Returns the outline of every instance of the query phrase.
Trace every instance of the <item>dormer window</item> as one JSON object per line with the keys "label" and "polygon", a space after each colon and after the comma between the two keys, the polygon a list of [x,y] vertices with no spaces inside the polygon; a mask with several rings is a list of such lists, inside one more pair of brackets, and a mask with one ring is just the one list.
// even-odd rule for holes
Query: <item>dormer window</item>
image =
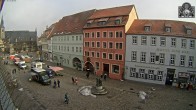
{"label": "dormer window", "polygon": [[103,24],[104,26],[109,18],[102,18],[98,20],[98,25],[102,26]]}
{"label": "dormer window", "polygon": [[89,20],[89,22],[88,20],[86,26],[88,27],[92,24],[93,20]]}
{"label": "dormer window", "polygon": [[187,29],[187,32],[185,32],[189,35],[193,34],[192,33],[192,30],[191,29]]}
{"label": "dormer window", "polygon": [[186,34],[191,35],[192,33],[192,28],[189,26],[185,26],[185,28]]}
{"label": "dormer window", "polygon": [[165,32],[171,32],[171,27],[165,27]]}
{"label": "dormer window", "polygon": [[149,26],[145,26],[144,28],[145,32],[149,32],[151,29],[151,27]]}
{"label": "dormer window", "polygon": [[121,24],[122,20],[122,17],[117,17],[115,20],[115,25],[117,25]]}

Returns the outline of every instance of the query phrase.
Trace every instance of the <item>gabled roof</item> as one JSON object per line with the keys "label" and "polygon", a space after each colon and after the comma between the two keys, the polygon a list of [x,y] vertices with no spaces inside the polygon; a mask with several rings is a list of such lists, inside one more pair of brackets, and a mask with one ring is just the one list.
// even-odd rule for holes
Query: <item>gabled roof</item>
{"label": "gabled roof", "polygon": [[[127,32],[126,34],[131,34],[135,35],[133,34],[144,35],[157,35],[172,36],[185,37],[196,38],[196,24],[192,22],[177,21],[171,20],[147,20],[143,19],[142,21],[142,19],[138,20],[139,19],[135,20],[134,21],[130,28]],[[147,32],[145,32],[144,28],[147,24],[151,24],[151,31]],[[192,29],[192,34],[190,34],[190,35],[186,33],[186,30],[188,26],[189,28],[187,29]],[[167,26],[171,27],[171,32],[165,32],[165,27],[167,27]]]}
{"label": "gabled roof", "polygon": [[87,20],[95,11],[94,9],[92,10],[86,11],[71,15],[63,17],[55,26],[53,33],[53,37],[54,35],[69,34],[82,34],[84,25],[86,24]]}
{"label": "gabled roof", "polygon": [[32,40],[33,41],[37,41],[37,32],[36,31],[30,32],[32,31],[5,31],[5,39],[9,40],[8,39],[10,40],[10,43],[14,43],[16,40],[16,38],[18,42],[31,41]]}
{"label": "gabled roof", "polygon": [[129,5],[127,6],[123,6],[110,8],[104,9],[96,10],[94,14],[93,12],[93,15],[88,19],[95,19],[100,18],[111,17],[122,16],[129,15],[129,14],[134,6],[135,5]]}

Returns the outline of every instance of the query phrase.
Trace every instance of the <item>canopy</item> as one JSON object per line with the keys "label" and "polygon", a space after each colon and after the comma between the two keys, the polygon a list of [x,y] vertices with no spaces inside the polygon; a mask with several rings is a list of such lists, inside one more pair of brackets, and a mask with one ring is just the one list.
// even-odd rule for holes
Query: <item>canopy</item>
{"label": "canopy", "polygon": [[65,70],[63,68],[59,67],[54,67],[50,66],[49,68],[56,72],[63,70]]}

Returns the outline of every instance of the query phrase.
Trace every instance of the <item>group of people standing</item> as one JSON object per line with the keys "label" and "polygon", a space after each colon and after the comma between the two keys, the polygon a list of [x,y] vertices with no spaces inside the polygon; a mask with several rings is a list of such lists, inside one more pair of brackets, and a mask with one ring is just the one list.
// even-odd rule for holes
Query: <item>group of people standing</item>
{"label": "group of people standing", "polygon": [[54,83],[53,88],[59,87],[60,89],[60,80],[56,80],[58,81],[54,80]]}

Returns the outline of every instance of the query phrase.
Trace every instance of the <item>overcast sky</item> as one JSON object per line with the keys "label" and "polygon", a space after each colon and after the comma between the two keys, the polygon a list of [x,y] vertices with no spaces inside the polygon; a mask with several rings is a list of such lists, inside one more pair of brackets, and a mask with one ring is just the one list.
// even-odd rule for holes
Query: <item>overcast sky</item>
{"label": "overcast sky", "polygon": [[196,18],[178,18],[178,6],[182,6],[183,3],[188,2],[193,6],[196,6],[196,0],[6,0],[4,6],[0,15],[2,17],[3,14],[5,29],[6,31],[21,30],[25,30],[34,31],[37,27],[38,34],[38,38],[45,29],[47,25],[49,26],[54,23],[58,21],[64,16],[65,16],[77,13],[83,11],[94,9],[99,9],[115,7],[119,6],[130,5],[134,4],[136,8],[136,10],[140,19],[159,19],[176,20],[192,22],[196,22]]}

